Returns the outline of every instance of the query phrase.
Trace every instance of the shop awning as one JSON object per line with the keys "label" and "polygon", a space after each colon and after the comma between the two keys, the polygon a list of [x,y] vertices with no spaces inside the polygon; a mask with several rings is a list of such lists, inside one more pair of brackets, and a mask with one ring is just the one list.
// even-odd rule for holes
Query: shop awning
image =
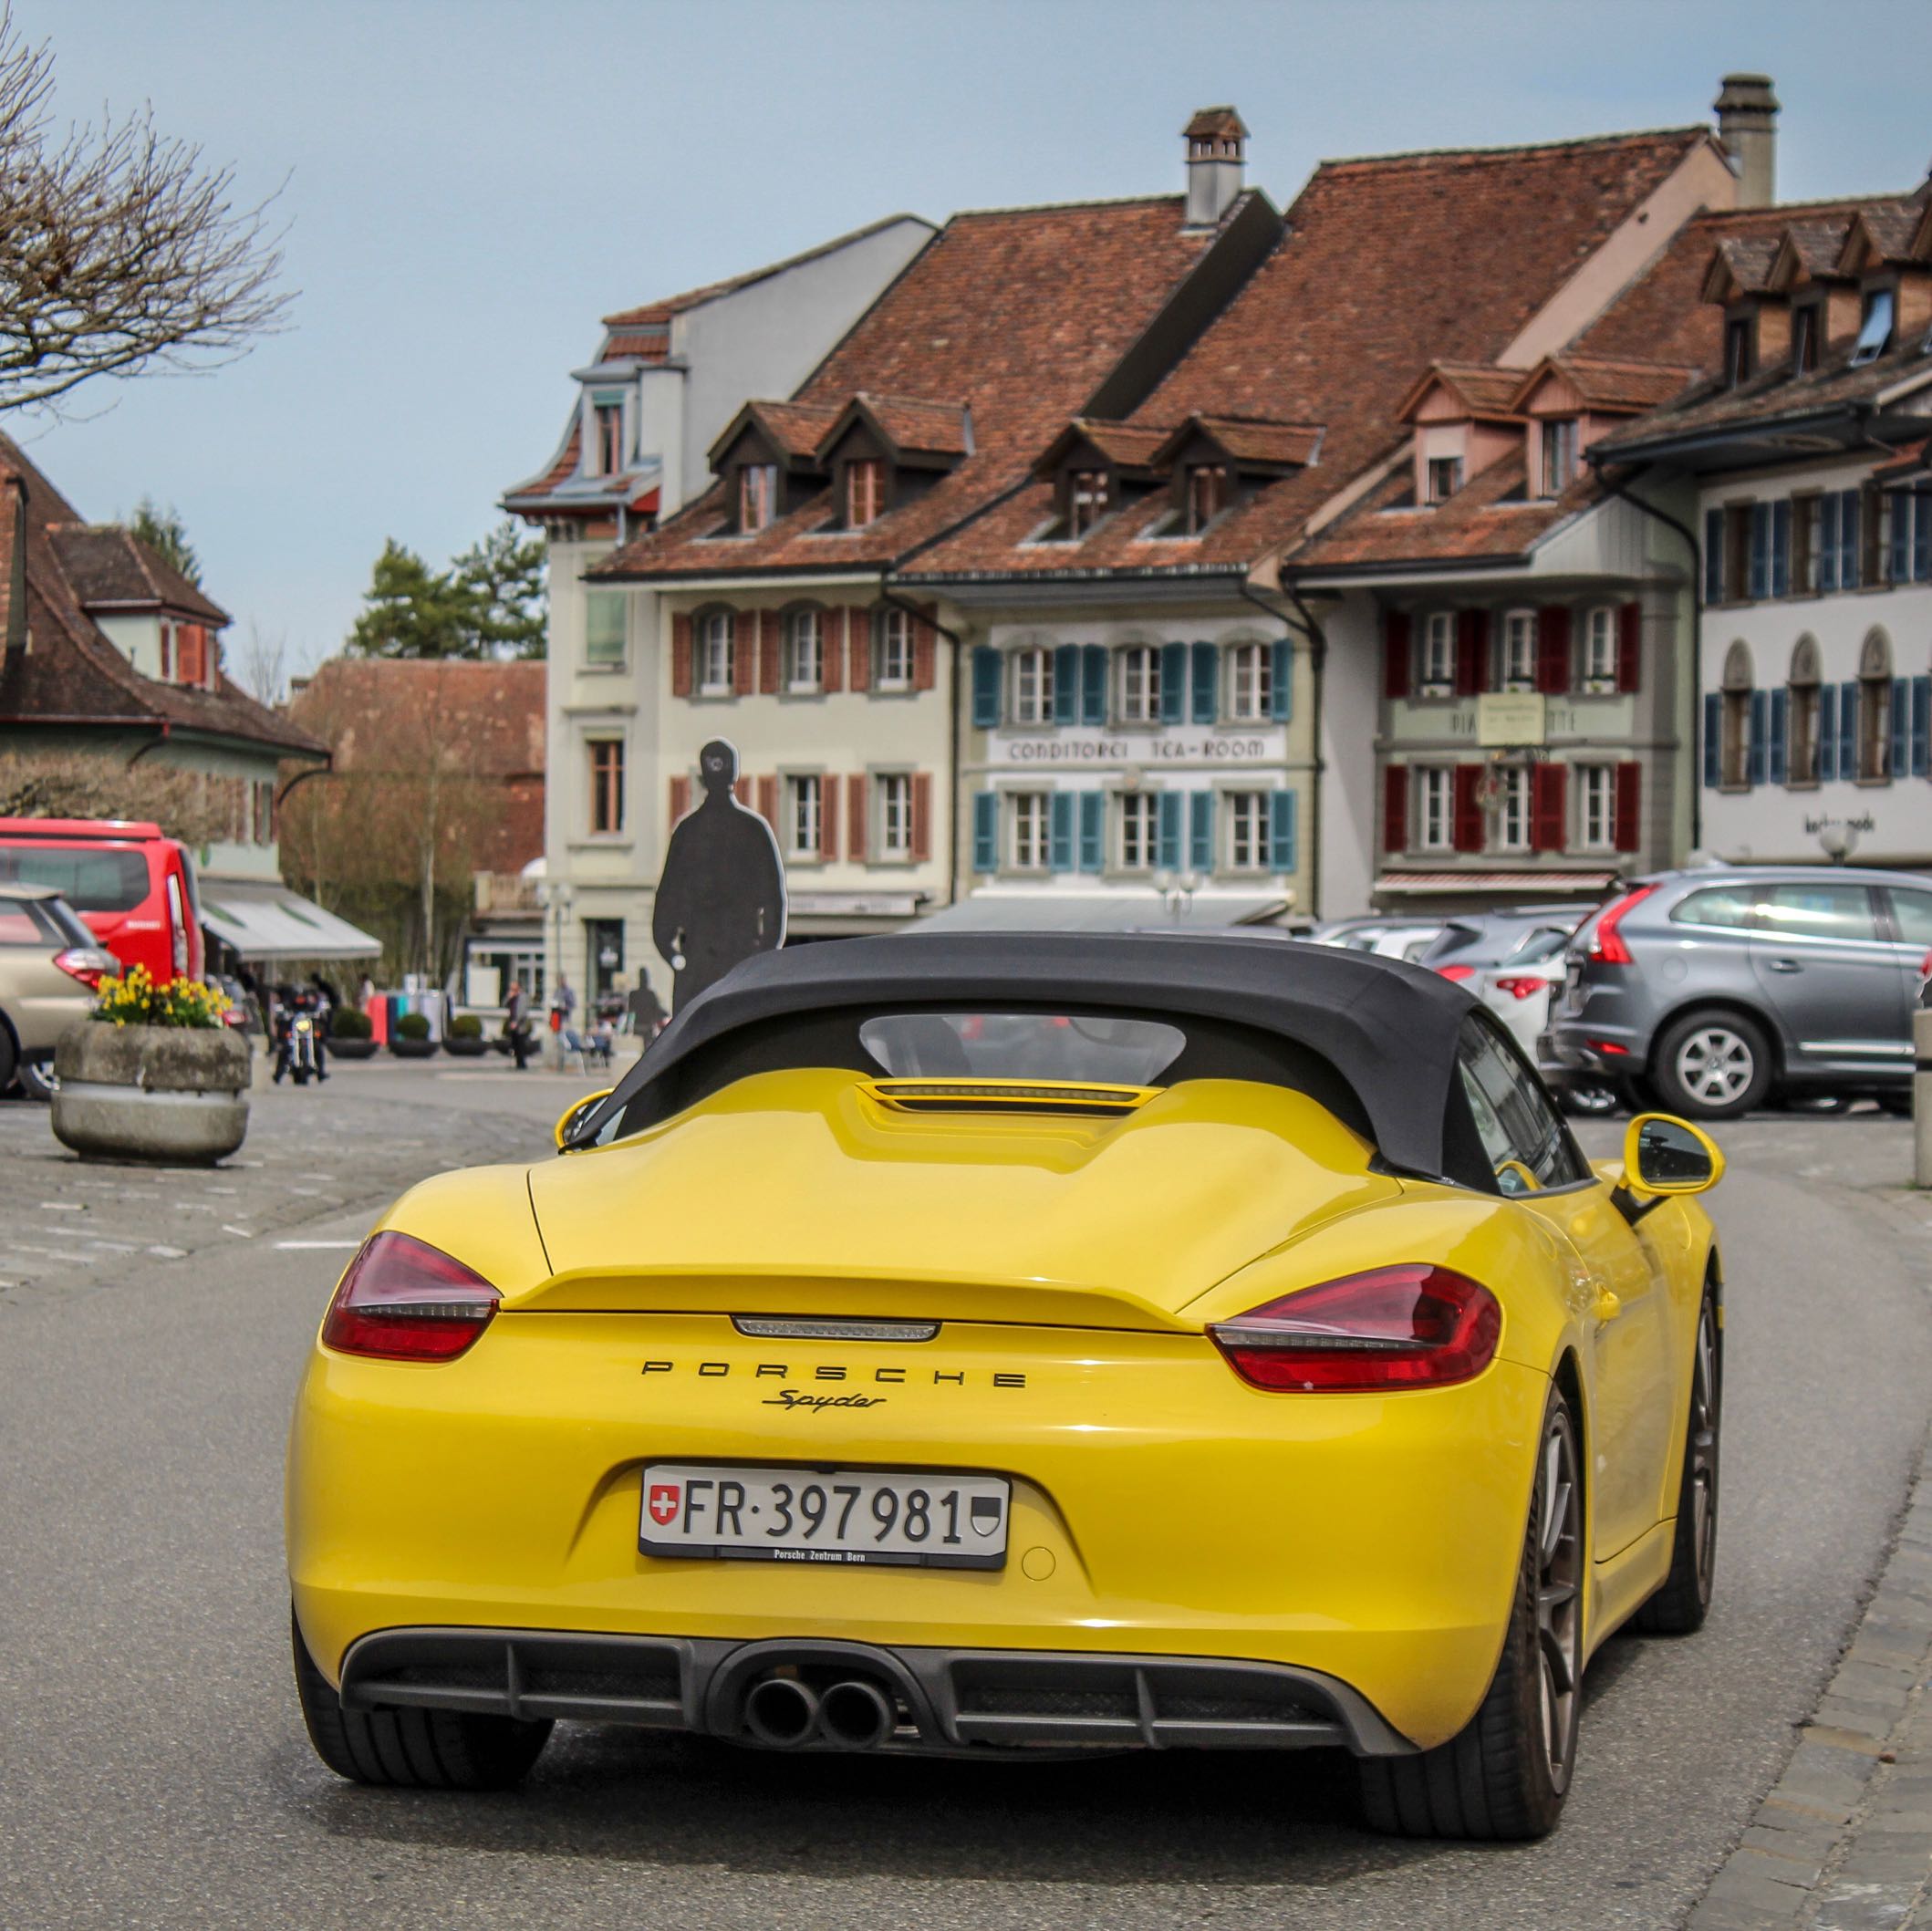
{"label": "shop awning", "polygon": [[1531,900],[1553,893],[1605,892],[1617,882],[1619,875],[1613,871],[1562,871],[1526,869],[1516,871],[1449,870],[1384,873],[1376,879],[1374,889],[1376,895],[1472,893],[1489,895],[1514,895]]}
{"label": "shop awning", "polygon": [[975,893],[906,928],[911,933],[959,931],[1078,931],[1121,930],[1149,927],[1195,929],[1266,923],[1289,909],[1289,901],[1282,896],[1200,892],[1175,914],[1154,890],[1127,888],[1069,893],[986,890]]}
{"label": "shop awning", "polygon": [[349,960],[375,958],[381,952],[381,942],[282,885],[203,878],[199,892],[205,929],[235,950],[247,961]]}

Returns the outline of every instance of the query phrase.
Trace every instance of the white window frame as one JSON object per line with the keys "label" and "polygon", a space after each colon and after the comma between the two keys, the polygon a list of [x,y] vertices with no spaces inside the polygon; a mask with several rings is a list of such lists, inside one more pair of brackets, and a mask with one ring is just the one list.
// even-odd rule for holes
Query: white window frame
{"label": "white window frame", "polygon": [[1537,687],[1537,614],[1532,609],[1513,609],[1504,612],[1499,647],[1498,688],[1505,692],[1533,692]]}
{"label": "white window frame", "polygon": [[1460,453],[1427,457],[1426,464],[1427,501],[1431,505],[1448,502],[1459,491],[1463,480],[1464,460]]}
{"label": "white window frame", "polygon": [[1577,815],[1577,851],[1606,854],[1615,848],[1615,773],[1613,765],[1581,762],[1572,767],[1576,774]]}
{"label": "white window frame", "polygon": [[913,775],[908,772],[875,773],[870,789],[875,794],[875,850],[881,860],[906,861],[912,857]]}
{"label": "white window frame", "polygon": [[789,858],[816,860],[823,856],[823,814],[826,782],[821,773],[791,773],[784,777],[784,825],[787,836],[785,853]]}
{"label": "white window frame", "polygon": [[1025,646],[1015,650],[1011,654],[1010,677],[1011,718],[1015,724],[1038,725],[1052,722],[1054,662],[1053,649],[1043,646]]}
{"label": "white window frame", "polygon": [[[604,476],[621,474],[624,469],[623,453],[625,442],[625,410],[622,401],[599,403],[593,400],[590,407],[592,452],[595,467],[587,472],[591,474]],[[615,433],[607,442],[606,423],[608,419],[614,419]]]}
{"label": "white window frame", "polygon": [[1023,791],[1006,794],[1008,840],[1008,869],[1018,872],[1045,872],[1049,867],[1049,845],[1050,794],[1043,791]]}
{"label": "white window frame", "polygon": [[1123,647],[1118,653],[1118,716],[1123,722],[1153,723],[1159,722],[1161,649],[1156,645],[1137,644]]}
{"label": "white window frame", "polygon": [[1219,794],[1227,824],[1223,847],[1226,870],[1240,873],[1256,873],[1268,871],[1272,832],[1270,794],[1262,791],[1233,790]]}
{"label": "white window frame", "polygon": [[1419,653],[1418,693],[1425,697],[1448,697],[1454,692],[1456,638],[1456,614],[1451,610],[1433,610],[1424,616]]}
{"label": "white window frame", "polygon": [[[710,698],[732,696],[735,690],[735,660],[737,646],[734,611],[715,610],[703,614],[699,623],[697,690],[700,696]],[[722,670],[722,676],[714,676],[714,670]]]}
{"label": "white window frame", "polygon": [[878,630],[878,659],[874,688],[882,692],[902,692],[912,689],[914,667],[914,642],[911,614],[895,605],[887,605],[879,616]]}
{"label": "white window frame", "polygon": [[1584,618],[1582,676],[1582,690],[1587,694],[1613,694],[1616,691],[1618,649],[1618,612],[1615,607],[1599,605],[1587,609]]}
{"label": "white window frame", "polygon": [[1271,717],[1272,696],[1272,647],[1265,642],[1252,641],[1234,644],[1228,649],[1230,697],[1229,716],[1236,722],[1265,722]]}
{"label": "white window frame", "polygon": [[1577,476],[1579,424],[1575,417],[1545,418],[1541,426],[1542,498],[1556,499]]}
{"label": "white window frame", "polygon": [[1414,767],[1412,805],[1413,849],[1419,851],[1449,851],[1454,849],[1454,770],[1449,766],[1421,764]]}
{"label": "white window frame", "polygon": [[1494,850],[1514,853],[1527,852],[1532,847],[1532,773],[1528,765],[1507,765],[1499,769],[1494,819]]}
{"label": "white window frame", "polygon": [[1158,846],[1158,810],[1157,794],[1143,791],[1119,793],[1117,799],[1115,815],[1115,851],[1118,872],[1141,872],[1153,870]]}
{"label": "white window frame", "polygon": [[[812,694],[823,689],[825,652],[825,611],[815,607],[802,607],[787,613],[784,618],[784,688],[789,694]],[[801,626],[809,626],[809,632],[801,632]]]}

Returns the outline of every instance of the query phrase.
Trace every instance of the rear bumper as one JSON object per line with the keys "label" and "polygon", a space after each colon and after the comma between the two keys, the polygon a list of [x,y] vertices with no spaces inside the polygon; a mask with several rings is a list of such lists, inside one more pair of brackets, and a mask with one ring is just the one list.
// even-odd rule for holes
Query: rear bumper
{"label": "rear bumper", "polygon": [[[1177,1656],[930,1648],[797,1638],[740,1644],[712,1639],[450,1627],[391,1628],[358,1640],[344,1657],[341,1695],[349,1708],[417,1707],[534,1719],[554,1718],[670,1729],[751,1743],[743,1709],[750,1687],[776,1671],[821,1687],[858,1678],[885,1689],[898,1715],[884,1750],[929,1753],[1002,1749],[1345,1748],[1357,1755],[1407,1755],[1414,1749],[1355,1689],[1316,1671],[1261,1663]],[[817,1732],[795,1748],[839,1749]]]}

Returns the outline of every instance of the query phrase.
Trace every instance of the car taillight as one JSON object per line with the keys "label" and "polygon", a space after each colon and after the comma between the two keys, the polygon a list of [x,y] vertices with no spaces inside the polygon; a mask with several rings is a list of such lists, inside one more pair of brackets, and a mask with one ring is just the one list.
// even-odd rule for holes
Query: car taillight
{"label": "car taillight", "polygon": [[343,1277],[324,1320],[321,1336],[324,1345],[344,1353],[407,1361],[446,1361],[460,1355],[477,1340],[498,1310],[499,1292],[476,1273],[440,1250],[405,1234],[384,1230],[367,1241]]}
{"label": "car taillight", "polygon": [[1441,976],[1449,981],[1459,982],[1468,980],[1473,976],[1474,968],[1469,965],[1450,964],[1439,967],[1433,969]]}
{"label": "car taillight", "polygon": [[1282,1297],[1207,1331],[1241,1378],[1262,1389],[1309,1392],[1362,1392],[1450,1385],[1471,1379],[1494,1357],[1501,1328],[1501,1310],[1489,1289],[1457,1272],[1427,1263],[1407,1263],[1352,1275]]}
{"label": "car taillight", "polygon": [[1520,1001],[1530,998],[1548,989],[1548,981],[1537,977],[1501,977],[1493,981],[1496,991],[1510,994]]}
{"label": "car taillight", "polygon": [[56,967],[78,980],[91,991],[96,989],[102,978],[119,970],[118,963],[110,955],[97,949],[75,947],[66,949],[56,954],[52,961]]}
{"label": "car taillight", "polygon": [[1588,941],[1587,950],[1590,960],[1608,965],[1627,966],[1635,962],[1618,929],[1621,920],[1637,905],[1657,889],[1655,886],[1641,886],[1628,892],[1610,905],[1600,917]]}

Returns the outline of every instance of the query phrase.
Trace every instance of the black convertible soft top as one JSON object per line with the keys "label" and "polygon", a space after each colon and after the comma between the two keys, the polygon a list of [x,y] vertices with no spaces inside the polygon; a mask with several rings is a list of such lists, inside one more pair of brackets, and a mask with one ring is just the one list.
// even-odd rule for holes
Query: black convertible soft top
{"label": "black convertible soft top", "polygon": [[[647,1049],[610,1097],[572,1134],[573,1145],[588,1144],[617,1120],[627,1133],[690,1102],[679,1075],[699,1055],[713,1060],[733,1034],[811,1033],[817,1019],[923,1008],[997,1009],[1002,1002],[1214,1020],[1272,1035],[1325,1063],[1351,1093],[1381,1157],[1389,1166],[1436,1178],[1460,1166],[1447,1146],[1461,1027],[1480,1004],[1448,979],[1402,962],[1275,938],[1117,933],[984,934],[867,937],[784,949],[753,957],[683,1009]],[[810,1055],[774,1060],[765,1047],[763,1064],[817,1064]]]}

